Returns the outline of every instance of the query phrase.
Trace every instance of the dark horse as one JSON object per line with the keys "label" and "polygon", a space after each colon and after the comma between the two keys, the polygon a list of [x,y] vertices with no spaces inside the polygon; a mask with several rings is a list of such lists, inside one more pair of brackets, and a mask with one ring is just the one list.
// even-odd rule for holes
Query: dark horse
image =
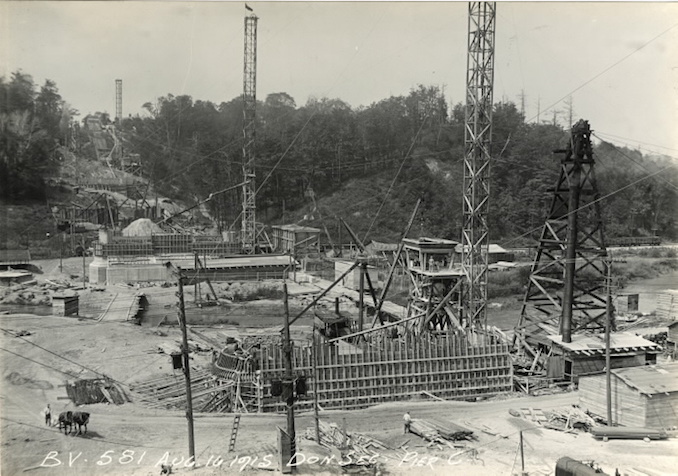
{"label": "dark horse", "polygon": [[87,424],[89,421],[90,414],[86,412],[73,412],[72,417],[72,421],[73,425],[78,425],[78,435],[82,434],[82,426],[86,427],[85,428],[85,433],[87,433]]}
{"label": "dark horse", "polygon": [[73,424],[73,412],[69,411],[60,413],[58,418],[59,430],[64,429],[64,434],[66,434],[66,428],[68,428],[68,434],[70,434]]}

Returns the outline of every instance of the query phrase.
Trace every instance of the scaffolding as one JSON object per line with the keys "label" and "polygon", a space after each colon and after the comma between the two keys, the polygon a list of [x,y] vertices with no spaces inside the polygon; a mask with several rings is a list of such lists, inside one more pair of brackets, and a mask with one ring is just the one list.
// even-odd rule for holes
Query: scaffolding
{"label": "scaffolding", "polygon": [[453,329],[460,330],[463,326],[460,309],[461,286],[463,282],[464,274],[462,270],[455,262],[455,249],[458,243],[452,240],[436,239],[423,237],[418,239],[404,239],[403,254],[410,279],[410,287],[407,316],[413,320],[408,321],[408,326],[420,333],[427,331],[444,331]]}

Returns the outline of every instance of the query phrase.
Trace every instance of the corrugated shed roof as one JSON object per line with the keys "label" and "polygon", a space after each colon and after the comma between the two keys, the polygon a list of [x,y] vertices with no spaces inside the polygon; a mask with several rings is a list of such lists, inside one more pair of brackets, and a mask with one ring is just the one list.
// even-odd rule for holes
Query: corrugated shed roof
{"label": "corrugated shed roof", "polygon": [[[508,251],[499,245],[497,244],[489,244],[488,247],[488,253],[491,254],[503,254],[508,253]],[[464,248],[463,247],[461,243],[454,248],[457,253],[461,253]]]}
{"label": "corrugated shed roof", "polygon": [[399,244],[397,243],[390,243],[378,242],[372,239],[371,243],[366,246],[367,249],[373,251],[377,252],[382,251],[397,251]]}
{"label": "corrugated shed roof", "polygon": [[29,250],[0,250],[0,262],[11,261],[13,262],[30,261],[30,254]]}
{"label": "corrugated shed roof", "polygon": [[651,366],[643,366],[618,369],[614,369],[610,371],[628,385],[636,389],[641,393],[648,395],[667,393],[678,392],[678,362],[664,364]]}
{"label": "corrugated shed roof", "polygon": [[[561,335],[551,335],[545,336],[550,340],[560,347],[570,352],[591,355],[605,352],[605,345],[604,334],[572,334],[572,342],[563,344]],[[661,350],[661,347],[655,343],[634,334],[626,332],[611,333],[610,340],[610,346],[611,350],[616,352],[638,350]]]}
{"label": "corrugated shed roof", "polygon": [[285,225],[275,225],[271,227],[274,229],[278,229],[296,232],[316,233],[320,233],[321,230],[317,228],[309,227],[293,224],[289,224]]}

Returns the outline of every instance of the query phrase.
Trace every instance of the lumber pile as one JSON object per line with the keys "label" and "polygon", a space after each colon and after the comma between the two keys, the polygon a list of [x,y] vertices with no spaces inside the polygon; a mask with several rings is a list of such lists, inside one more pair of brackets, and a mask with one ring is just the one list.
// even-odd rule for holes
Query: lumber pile
{"label": "lumber pile", "polygon": [[104,377],[105,378],[88,379],[84,379],[71,382],[67,381],[65,385],[68,397],[77,405],[99,403],[106,403],[119,405],[132,401],[121,386],[114,380]]}
{"label": "lumber pile", "polygon": [[[383,455],[385,451],[394,451],[398,452],[400,450],[394,450],[378,440],[363,434],[354,432],[352,433],[345,432],[335,423],[327,423],[329,422],[319,421],[320,439],[320,444],[327,447],[333,447],[339,449],[354,462],[353,464],[369,466],[369,460],[374,460],[373,456],[379,456]],[[315,428],[307,428],[304,435],[306,439],[315,440]]]}
{"label": "lumber pile", "polygon": [[667,439],[668,435],[666,431],[657,429],[638,427],[612,427],[602,426],[600,427],[592,428],[590,432],[594,438],[613,439],[635,439],[652,440]]}
{"label": "lumber pile", "polygon": [[476,439],[472,430],[453,423],[446,422],[445,425],[435,422],[428,421],[423,419],[413,419],[410,428],[411,432],[419,436],[432,443],[436,443],[452,447],[455,446],[449,441],[471,440]]}
{"label": "lumber pile", "polygon": [[542,427],[567,432],[571,432],[576,429],[588,431],[597,424],[595,420],[585,412],[578,407],[574,405],[566,410],[560,410],[556,409],[548,411],[544,411],[540,409],[526,408],[522,408],[518,410],[510,409],[509,413],[514,416],[526,419],[533,422]]}

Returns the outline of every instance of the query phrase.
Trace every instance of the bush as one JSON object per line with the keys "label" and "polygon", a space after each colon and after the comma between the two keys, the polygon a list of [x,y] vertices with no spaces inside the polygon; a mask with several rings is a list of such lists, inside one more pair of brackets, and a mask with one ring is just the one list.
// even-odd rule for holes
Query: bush
{"label": "bush", "polygon": [[511,270],[498,272],[491,272],[488,276],[488,298],[491,299],[499,297],[503,297],[521,294],[525,292],[525,287],[529,281],[530,270],[530,266],[522,266]]}
{"label": "bush", "polygon": [[237,302],[241,302],[265,299],[282,299],[283,295],[282,286],[277,283],[244,282],[242,283],[233,283],[227,286],[219,296]]}

